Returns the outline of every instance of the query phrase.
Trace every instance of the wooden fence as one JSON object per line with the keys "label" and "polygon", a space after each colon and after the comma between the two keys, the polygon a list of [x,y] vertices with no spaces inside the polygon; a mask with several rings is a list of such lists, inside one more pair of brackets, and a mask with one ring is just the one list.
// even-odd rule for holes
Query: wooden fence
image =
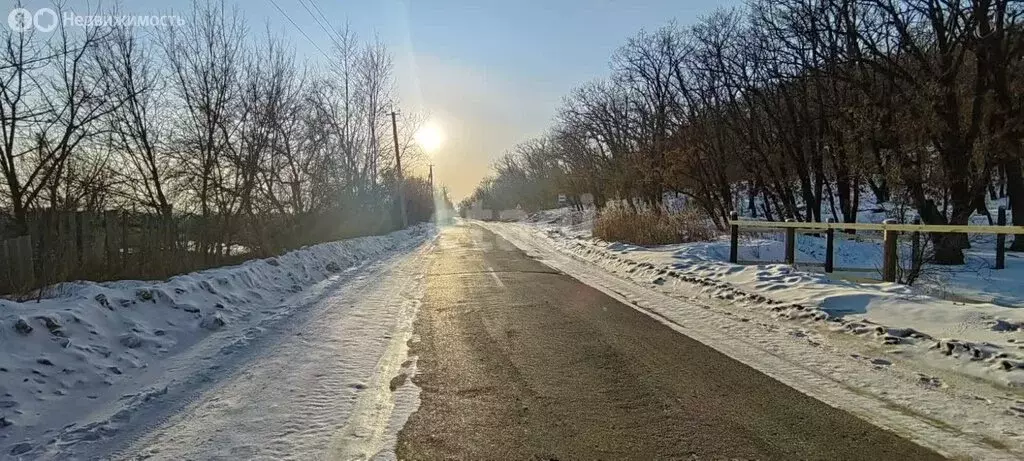
{"label": "wooden fence", "polygon": [[32,236],[25,235],[20,237],[0,241],[0,293],[6,293],[14,287],[27,287],[33,285],[35,278],[34,274]]}
{"label": "wooden fence", "polygon": [[40,211],[30,215],[28,235],[0,240],[0,294],[25,294],[54,283],[76,280],[162,279],[174,275],[223,265],[236,264],[250,258],[271,256],[305,245],[360,236],[386,233],[398,228],[395,219],[385,210],[346,209],[325,211],[297,216],[211,217],[206,219],[189,215],[162,215],[117,211],[95,212],[68,212]]}
{"label": "wooden fence", "polygon": [[887,220],[881,224],[869,223],[838,223],[831,220],[826,223],[802,222],[789,221],[783,222],[740,220],[734,211],[730,217],[730,263],[738,263],[738,235],[742,229],[753,229],[757,231],[781,231],[785,233],[785,264],[795,265],[796,233],[824,232],[826,236],[826,247],[824,269],[826,273],[834,272],[834,251],[835,229],[852,230],[879,231],[883,233],[883,242],[882,281],[895,282],[897,275],[897,239],[900,233],[911,233],[913,258],[918,260],[921,249],[921,233],[933,233],[996,234],[996,253],[995,269],[1005,269],[1005,235],[1024,235],[1024,226],[1006,226],[1006,211],[1004,207],[999,207],[997,226],[944,225],[902,224],[894,220]]}
{"label": "wooden fence", "polygon": [[203,255],[196,251],[195,242],[202,240],[201,231],[187,217],[171,218],[156,215],[114,211],[102,212],[59,212],[43,211],[32,214],[29,219],[29,234],[0,241],[0,294],[22,293],[57,282],[80,279],[105,280],[126,277],[145,279],[166,276],[188,268],[201,266],[203,260],[230,258],[230,253]]}

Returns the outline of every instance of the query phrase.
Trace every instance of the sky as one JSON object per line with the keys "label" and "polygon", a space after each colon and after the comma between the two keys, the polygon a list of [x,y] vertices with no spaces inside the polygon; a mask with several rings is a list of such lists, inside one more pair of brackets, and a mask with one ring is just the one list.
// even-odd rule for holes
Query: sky
{"label": "sky", "polygon": [[[543,134],[552,122],[562,97],[582,83],[609,75],[608,62],[613,52],[641,29],[656,29],[674,19],[685,26],[720,6],[735,6],[740,0],[701,1],[697,0],[479,0],[224,0],[229,5],[237,5],[253,32],[269,26],[271,31],[288,39],[300,57],[312,61],[327,61],[321,50],[330,54],[330,36],[315,19],[321,11],[332,23],[326,26],[332,29],[348,24],[362,39],[380,38],[393,54],[400,109],[425,113],[444,138],[439,148],[407,174],[425,175],[426,163],[434,163],[435,181],[448,187],[454,200],[467,196],[489,171],[491,163],[516,144]],[[150,14],[189,10],[193,0],[123,0],[120,8],[127,14]],[[97,5],[96,0],[66,0],[66,9],[77,12]],[[22,0],[27,9],[48,6],[49,0]]]}

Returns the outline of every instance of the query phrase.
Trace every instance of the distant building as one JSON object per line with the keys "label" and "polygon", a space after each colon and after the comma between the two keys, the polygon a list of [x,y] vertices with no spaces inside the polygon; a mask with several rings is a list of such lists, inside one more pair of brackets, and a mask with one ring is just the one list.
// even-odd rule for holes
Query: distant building
{"label": "distant building", "polygon": [[471,206],[467,213],[467,217],[471,219],[482,220],[490,220],[494,219],[494,213],[492,210],[483,208],[483,205],[481,201],[475,201]]}
{"label": "distant building", "polygon": [[527,215],[523,210],[519,209],[509,209],[503,210],[499,213],[499,219],[502,221],[517,221],[525,219]]}

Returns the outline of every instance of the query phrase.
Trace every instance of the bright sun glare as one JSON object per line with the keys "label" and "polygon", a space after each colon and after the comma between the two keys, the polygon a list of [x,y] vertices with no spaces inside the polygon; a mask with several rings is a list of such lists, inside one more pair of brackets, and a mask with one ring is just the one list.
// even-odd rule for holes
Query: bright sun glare
{"label": "bright sun glare", "polygon": [[436,123],[428,122],[418,130],[414,137],[416,142],[427,154],[436,152],[440,147],[444,140],[444,134]]}

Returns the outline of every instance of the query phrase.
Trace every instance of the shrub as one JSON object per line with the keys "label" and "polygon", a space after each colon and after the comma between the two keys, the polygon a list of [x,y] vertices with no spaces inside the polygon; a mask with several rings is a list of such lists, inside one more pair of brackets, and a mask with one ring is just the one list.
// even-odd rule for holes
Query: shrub
{"label": "shrub", "polygon": [[634,212],[626,207],[610,205],[603,210],[594,223],[593,236],[608,241],[617,241],[640,245],[656,245],[700,241],[709,241],[717,238],[717,233],[704,213],[694,208],[688,208],[678,213],[656,212],[650,209]]}

